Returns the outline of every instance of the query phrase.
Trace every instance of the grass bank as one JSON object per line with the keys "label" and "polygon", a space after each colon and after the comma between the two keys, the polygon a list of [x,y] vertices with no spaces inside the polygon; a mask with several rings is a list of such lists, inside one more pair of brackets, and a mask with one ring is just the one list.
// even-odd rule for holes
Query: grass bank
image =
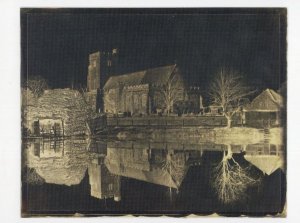
{"label": "grass bank", "polygon": [[201,143],[205,143],[207,142],[219,144],[223,144],[240,145],[262,143],[267,138],[271,144],[282,144],[283,132],[283,128],[274,128],[270,129],[270,133],[266,136],[264,131],[262,129],[243,127],[224,128],[220,127],[214,128],[193,127],[171,128],[160,128],[138,127],[134,127],[130,128],[120,128],[114,129],[114,134],[118,139],[123,140],[145,140],[178,142]]}

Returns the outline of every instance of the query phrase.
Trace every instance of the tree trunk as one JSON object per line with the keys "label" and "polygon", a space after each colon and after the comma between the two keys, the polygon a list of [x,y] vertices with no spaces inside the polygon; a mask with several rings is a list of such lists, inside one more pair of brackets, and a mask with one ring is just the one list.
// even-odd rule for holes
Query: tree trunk
{"label": "tree trunk", "polygon": [[231,128],[232,124],[232,119],[231,118],[227,118],[227,128]]}
{"label": "tree trunk", "polygon": [[170,106],[168,104],[166,110],[167,108],[167,116],[171,115],[170,114]]}

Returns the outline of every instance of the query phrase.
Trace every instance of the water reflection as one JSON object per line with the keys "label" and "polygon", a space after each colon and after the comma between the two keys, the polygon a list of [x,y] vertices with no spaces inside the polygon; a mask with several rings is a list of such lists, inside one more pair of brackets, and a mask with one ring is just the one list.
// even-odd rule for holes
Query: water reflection
{"label": "water reflection", "polygon": [[213,170],[212,181],[211,183],[220,201],[226,204],[238,201],[245,199],[246,190],[250,187],[259,184],[261,180],[259,175],[252,174],[251,167],[250,165],[243,165],[237,161],[233,154],[232,150],[230,145],[228,145],[228,150],[223,152],[223,156],[220,162],[215,166]]}
{"label": "water reflection", "polygon": [[108,170],[108,169],[104,163],[104,161],[105,157],[100,157],[92,160],[88,167],[89,183],[91,187],[91,196],[100,199],[114,198],[115,201],[120,201],[121,199],[121,193],[120,191],[121,187],[120,180],[120,176],[117,175]]}
{"label": "water reflection", "polygon": [[257,168],[261,170],[264,174],[270,175],[278,169],[285,171],[284,148],[282,145],[266,144],[255,144],[253,145],[248,145],[247,148],[246,153],[244,157],[246,160]]}
{"label": "water reflection", "polygon": [[179,189],[182,182],[190,165],[199,165],[202,154],[202,150],[183,150],[182,146],[163,143],[153,143],[112,141],[108,142],[98,141],[90,141],[87,148],[89,152],[98,154],[99,158],[95,159],[89,164],[88,171],[91,188],[91,196],[96,197],[100,199],[113,197],[115,201],[119,201],[121,199],[120,188],[120,177],[125,177],[163,186],[170,188]]}
{"label": "water reflection", "polygon": [[[89,197],[101,201],[121,202],[120,206],[112,206],[111,210],[130,210],[133,201],[148,211],[149,200],[144,200],[146,195],[141,195],[148,187],[152,196],[161,196],[159,191],[166,195],[166,201],[160,200],[163,210],[181,209],[192,210],[197,207],[200,212],[204,194],[197,192],[197,187],[203,188],[198,190],[209,191],[204,195],[210,197],[205,200],[208,204],[219,201],[224,204],[239,202],[249,202],[249,190],[256,190],[255,196],[262,196],[258,193],[264,186],[264,176],[272,175],[278,169],[284,170],[284,146],[264,143],[244,145],[228,145],[207,143],[189,144],[180,144],[171,142],[139,141],[126,141],[73,139],[61,141],[37,140],[23,143],[24,149],[24,167],[27,171],[24,182],[30,187],[30,183],[35,181],[39,184],[73,186],[88,187]],[[214,209],[212,204],[206,208]],[[190,194],[195,194],[189,199]],[[100,209],[95,213],[101,213]],[[81,190],[76,193],[83,193]]]}
{"label": "water reflection", "polygon": [[50,140],[34,140],[36,141],[27,143],[27,149],[24,151],[26,155],[25,162],[28,168],[35,169],[36,173],[45,180],[46,183],[50,183],[70,186],[71,185],[75,185],[80,183],[84,176],[89,162],[89,155],[81,144],[86,142],[83,140],[54,141]]}

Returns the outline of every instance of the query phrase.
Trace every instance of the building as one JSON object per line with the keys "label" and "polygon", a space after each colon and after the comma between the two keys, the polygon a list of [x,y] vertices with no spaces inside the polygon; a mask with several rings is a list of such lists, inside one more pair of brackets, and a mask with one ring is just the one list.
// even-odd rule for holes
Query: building
{"label": "building", "polygon": [[168,65],[170,66],[165,66],[116,76],[109,77],[104,87],[104,111],[107,113],[117,114],[118,113],[127,113],[133,115],[143,115],[153,113],[162,112],[168,110],[172,112],[174,108],[174,103],[186,100],[185,84],[179,69],[176,65]]}
{"label": "building", "polygon": [[282,96],[273,90],[271,89],[266,89],[260,94],[255,98],[252,101],[249,105],[245,106],[243,110],[245,113],[245,120],[247,125],[258,126],[271,126],[280,124],[281,118],[281,113],[283,109],[284,105]]}
{"label": "building", "polygon": [[60,118],[41,118],[36,121],[34,121],[32,126],[33,134],[36,136],[57,136],[55,137],[63,136],[64,134],[64,123],[62,119]]}
{"label": "building", "polygon": [[120,70],[118,65],[119,59],[119,54],[118,49],[114,49],[110,52],[96,52],[89,55],[89,62],[87,78],[87,92],[85,93],[88,104],[92,106],[93,110],[97,112],[114,114],[125,113],[132,115],[142,115],[154,113],[166,113],[173,112],[178,114],[187,113],[200,113],[203,109],[202,100],[199,87],[195,87],[187,88],[179,69],[176,64],[149,69],[120,75]]}
{"label": "building", "polygon": [[175,104],[175,112],[179,114],[191,114],[191,113],[195,114],[199,114],[199,113],[203,114],[204,110],[203,102],[203,98],[201,95],[201,88],[198,86],[190,86],[190,87],[186,89],[187,97],[185,101],[184,102],[180,101],[179,102]]}
{"label": "building", "polygon": [[103,100],[102,102],[103,94],[103,89],[104,85],[108,78],[110,76],[118,72],[118,49],[114,49],[110,52],[102,52],[98,51],[89,55],[89,61],[87,79],[87,88],[86,97],[89,104],[93,107],[94,111],[103,111]]}
{"label": "building", "polygon": [[27,129],[28,135],[41,136],[51,136],[58,137],[65,136],[82,135],[86,133],[86,122],[92,113],[85,99],[79,91],[66,88],[64,89],[51,89],[45,90],[41,96],[35,97],[28,89],[22,89],[22,128]]}

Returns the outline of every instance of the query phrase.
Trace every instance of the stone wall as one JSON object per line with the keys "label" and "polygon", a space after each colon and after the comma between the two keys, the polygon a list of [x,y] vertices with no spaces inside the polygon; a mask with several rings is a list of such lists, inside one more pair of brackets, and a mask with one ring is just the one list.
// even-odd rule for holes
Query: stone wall
{"label": "stone wall", "polygon": [[167,116],[146,116],[144,117],[124,117],[120,118],[114,117],[108,117],[107,120],[107,125],[110,126],[154,126],[159,127],[157,126],[163,127],[163,128],[167,126],[171,127],[192,126],[198,126],[196,127],[203,126],[201,127],[208,126],[215,127],[226,126],[227,122],[227,119],[223,116],[193,116],[189,117]]}
{"label": "stone wall", "polygon": [[87,103],[82,95],[77,90],[65,89],[54,89],[52,90],[46,90],[43,95],[38,98],[34,96],[27,90],[22,90],[22,126],[29,129],[33,133],[33,122],[42,119],[59,119],[63,120],[64,126],[64,133],[66,136],[77,135],[85,133],[86,129],[86,120],[94,113],[91,108]]}

